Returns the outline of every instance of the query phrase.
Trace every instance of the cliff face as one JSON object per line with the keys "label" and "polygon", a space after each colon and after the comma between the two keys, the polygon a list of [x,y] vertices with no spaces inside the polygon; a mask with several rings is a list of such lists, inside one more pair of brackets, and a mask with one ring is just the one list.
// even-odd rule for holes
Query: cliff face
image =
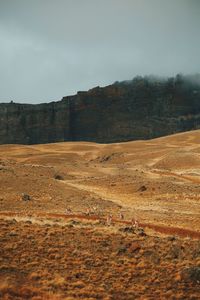
{"label": "cliff face", "polygon": [[63,97],[62,101],[36,105],[20,104],[11,103],[7,104],[0,104],[0,144],[9,143],[32,144],[62,141],[76,141],[81,140],[101,142],[112,142],[153,138],[178,132],[200,128],[200,87],[199,83],[190,81],[178,75],[177,77],[162,81],[143,78],[136,78],[129,82],[116,83],[110,86],[103,88],[95,88],[86,92],[78,92],[77,96]]}
{"label": "cliff face", "polygon": [[63,141],[69,138],[69,107],[67,102],[61,102],[54,102],[47,104],[32,105],[11,103],[9,104],[0,104],[0,144],[11,143],[26,144],[49,143],[47,142]]}

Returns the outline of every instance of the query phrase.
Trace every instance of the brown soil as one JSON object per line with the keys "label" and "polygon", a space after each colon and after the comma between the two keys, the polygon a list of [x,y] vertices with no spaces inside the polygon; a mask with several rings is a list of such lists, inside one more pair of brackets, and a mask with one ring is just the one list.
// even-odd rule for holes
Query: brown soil
{"label": "brown soil", "polygon": [[[200,299],[200,282],[181,276],[188,267],[200,267],[200,161],[200,130],[148,141],[140,141],[107,145],[82,142],[27,146],[17,145],[0,145],[0,221],[1,228],[0,267],[0,299],[168,299]],[[132,227],[132,219],[137,219],[141,229],[137,230]],[[106,219],[109,214],[113,215],[112,224],[108,226]],[[120,212],[124,214],[124,220],[119,219]],[[65,214],[66,208],[72,212]]]}

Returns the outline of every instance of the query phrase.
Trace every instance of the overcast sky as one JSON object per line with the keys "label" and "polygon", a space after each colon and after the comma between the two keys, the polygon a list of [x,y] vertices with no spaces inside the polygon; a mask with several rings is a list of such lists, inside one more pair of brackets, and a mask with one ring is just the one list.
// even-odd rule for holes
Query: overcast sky
{"label": "overcast sky", "polygon": [[0,0],[0,102],[11,101],[31,103],[47,102],[60,99],[64,96],[74,94],[80,90],[86,90],[98,85],[102,86],[110,84],[117,80],[131,79],[135,76],[152,74],[159,75],[173,75],[180,72],[187,74],[200,72],[200,0]]}

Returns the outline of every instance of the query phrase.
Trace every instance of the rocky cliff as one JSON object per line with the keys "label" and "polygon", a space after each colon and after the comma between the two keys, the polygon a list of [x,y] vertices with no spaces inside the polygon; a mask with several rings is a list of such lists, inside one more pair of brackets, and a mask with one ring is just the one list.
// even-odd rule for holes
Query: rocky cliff
{"label": "rocky cliff", "polygon": [[61,141],[76,141],[80,140],[100,142],[116,142],[140,139],[145,139],[157,137],[179,132],[200,128],[200,76],[186,77],[178,75],[176,77],[163,80],[147,77],[139,77],[127,82],[117,82],[112,85],[103,88],[97,87],[86,92],[79,92],[74,96],[64,97],[61,101],[36,105],[9,103],[0,103],[0,144],[10,143],[27,144],[47,143]]}

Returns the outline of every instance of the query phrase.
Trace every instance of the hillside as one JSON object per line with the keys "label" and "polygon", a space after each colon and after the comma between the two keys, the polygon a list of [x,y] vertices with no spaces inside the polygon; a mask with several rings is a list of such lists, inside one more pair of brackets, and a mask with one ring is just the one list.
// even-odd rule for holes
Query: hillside
{"label": "hillside", "polygon": [[[199,195],[199,183],[200,149],[199,145],[200,131],[199,130],[151,140],[109,144],[101,144],[82,142],[69,142],[63,143],[26,146],[20,145],[4,145],[0,146],[1,162],[1,210],[15,209],[17,211],[31,213],[39,211],[50,211],[56,213],[63,213],[68,205],[76,211],[85,211],[91,205],[101,206],[107,214],[111,206],[117,213],[123,207],[130,219],[137,212],[137,216],[144,222],[150,222],[181,227],[188,229],[193,228],[200,230],[199,216],[197,212]],[[24,202],[20,201],[21,193],[27,193],[34,199],[24,206]],[[58,174],[62,180],[55,179]]]}
{"label": "hillside", "polygon": [[0,218],[1,232],[0,263],[0,299],[60,300],[65,299],[155,299],[199,299],[200,262],[199,257],[200,222],[200,174],[199,170],[200,162],[200,129],[151,140],[109,144],[101,144],[85,142],[68,142],[38,145],[0,145]]}
{"label": "hillside", "polygon": [[199,299],[199,272],[200,268],[199,251],[200,227],[200,174],[199,170],[200,162],[200,129],[151,140],[109,144],[101,144],[86,142],[71,142],[37,145],[0,145],[0,222],[1,226],[0,269],[0,299],[60,300],[65,299],[154,299]]}
{"label": "hillside", "polygon": [[184,76],[178,75],[174,78],[164,79],[158,79],[151,77],[137,77],[130,81],[118,82],[103,88],[97,87],[86,92],[79,92],[74,96],[64,97],[61,101],[37,105],[9,103],[0,103],[0,144],[39,144],[56,142],[61,141],[90,141],[104,143],[118,142],[125,141],[143,139],[148,139],[184,131],[196,129],[200,128],[200,84],[199,75],[193,76]]}

